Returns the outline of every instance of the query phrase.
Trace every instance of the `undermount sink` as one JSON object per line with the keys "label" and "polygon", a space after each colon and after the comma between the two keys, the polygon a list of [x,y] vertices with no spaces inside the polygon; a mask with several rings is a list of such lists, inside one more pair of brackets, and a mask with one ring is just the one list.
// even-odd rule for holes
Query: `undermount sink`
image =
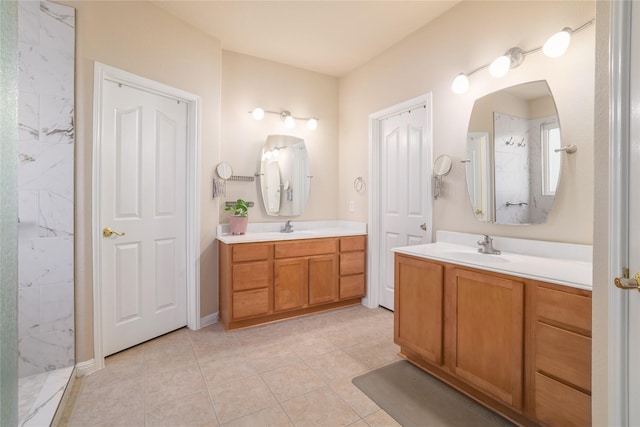
{"label": "undermount sink", "polygon": [[477,252],[467,251],[444,251],[443,254],[452,259],[456,259],[464,261],[472,262],[491,263],[507,263],[510,261],[508,259],[500,255],[490,254],[485,254]]}

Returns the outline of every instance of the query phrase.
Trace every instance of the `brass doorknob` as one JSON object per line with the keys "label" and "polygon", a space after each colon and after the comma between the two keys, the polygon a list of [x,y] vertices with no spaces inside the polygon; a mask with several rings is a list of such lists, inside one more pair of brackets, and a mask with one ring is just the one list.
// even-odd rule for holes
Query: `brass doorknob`
{"label": "brass doorknob", "polygon": [[113,235],[120,236],[124,236],[125,234],[125,232],[119,232],[115,231],[109,227],[107,227],[103,229],[103,236],[106,237],[110,237]]}
{"label": "brass doorknob", "polygon": [[615,286],[621,289],[629,290],[630,289],[635,289],[640,291],[640,285],[639,287],[640,279],[640,271],[632,278],[624,277],[617,277],[614,282]]}

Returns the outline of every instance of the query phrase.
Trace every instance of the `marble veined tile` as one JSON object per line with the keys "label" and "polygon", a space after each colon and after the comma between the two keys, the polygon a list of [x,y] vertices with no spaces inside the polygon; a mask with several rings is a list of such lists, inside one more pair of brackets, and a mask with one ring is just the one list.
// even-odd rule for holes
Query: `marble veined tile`
{"label": "marble veined tile", "polygon": [[40,286],[40,331],[43,333],[54,331],[64,331],[73,330],[74,326],[74,294],[73,281],[58,285],[54,285]]}
{"label": "marble veined tile", "polygon": [[19,288],[18,295],[18,333],[20,337],[31,335],[36,335],[40,334],[40,287],[29,287],[27,288]]}
{"label": "marble veined tile", "polygon": [[19,98],[18,125],[18,142],[38,142],[40,137],[40,96],[31,92],[19,91]]}
{"label": "marble veined tile", "polygon": [[61,401],[63,394],[73,370],[73,366],[53,371],[49,373],[44,384],[41,389],[35,402],[29,413],[21,424],[22,427],[34,427],[50,425],[54,417],[60,401]]}
{"label": "marble veined tile", "polygon": [[20,162],[18,166],[18,188],[22,190],[29,189],[66,189],[73,186],[74,167],[74,148],[73,144],[53,144],[31,143],[18,143],[18,154]]}
{"label": "marble veined tile", "polygon": [[19,86],[21,91],[29,92],[62,97],[71,97],[74,92],[74,55],[56,51],[48,50],[41,46],[24,43],[18,43],[19,63]]}
{"label": "marble veined tile", "polygon": [[50,50],[56,50],[70,55],[74,55],[75,19],[75,9],[71,7],[47,1],[40,1],[40,44]]}
{"label": "marble veined tile", "polygon": [[71,188],[58,191],[48,190],[43,190],[39,192],[39,217],[38,221],[40,237],[55,236],[71,236],[74,232],[74,226],[73,222],[74,216],[74,210],[73,193]]}
{"label": "marble veined tile", "polygon": [[36,190],[22,190],[18,192],[18,229],[19,245],[24,245],[29,243],[30,239],[39,237],[39,192]]}
{"label": "marble veined tile", "polygon": [[74,142],[74,125],[73,121],[74,113],[74,102],[72,97],[60,97],[43,95],[40,99],[39,141],[43,143],[52,144],[58,143],[71,144]]}
{"label": "marble veined tile", "polygon": [[18,4],[18,26],[19,30],[18,35],[19,42],[34,44],[39,44],[40,4],[36,1],[20,1]]}
{"label": "marble veined tile", "polygon": [[31,375],[74,365],[74,333],[72,329],[65,331],[55,331],[48,333],[35,336],[28,336],[19,338],[19,368],[20,376]]}
{"label": "marble veined tile", "polygon": [[73,237],[69,236],[65,237],[55,237],[32,239],[30,243],[27,247],[19,247],[19,261],[18,272],[20,286],[27,286],[47,285],[71,282],[73,281]]}

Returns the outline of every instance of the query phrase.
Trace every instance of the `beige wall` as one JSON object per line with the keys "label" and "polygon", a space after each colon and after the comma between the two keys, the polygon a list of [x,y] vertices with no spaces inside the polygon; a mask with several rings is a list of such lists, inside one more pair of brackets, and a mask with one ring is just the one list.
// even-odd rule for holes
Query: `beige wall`
{"label": "beige wall", "polygon": [[[336,78],[233,52],[223,51],[222,58],[222,137],[221,160],[231,164],[234,174],[252,176],[259,171],[263,144],[268,134],[286,134],[304,139],[309,153],[311,182],[308,205],[303,215],[290,218],[267,216],[259,192],[260,183],[226,182],[226,200],[231,201],[240,198],[256,202],[249,212],[250,222],[285,221],[337,219],[338,176],[337,172],[338,154],[338,82]],[[316,117],[319,125],[315,131],[307,130],[305,121],[297,121],[294,129],[287,129],[278,115],[266,114],[262,121],[255,121],[248,112],[256,107],[279,112],[286,109],[298,117]],[[224,211],[221,203],[221,223],[227,223],[229,213]]]}
{"label": "beige wall", "polygon": [[[560,59],[550,59],[539,53],[528,56],[520,67],[512,70],[504,79],[493,79],[484,69],[470,77],[470,91],[464,95],[456,95],[449,90],[453,79],[459,72],[468,72],[487,63],[514,45],[526,50],[541,46],[550,35],[567,26],[575,28],[595,17],[595,2],[589,1],[549,2],[526,1],[510,2],[463,2],[357,70],[340,79],[340,189],[339,218],[367,221],[367,196],[357,194],[353,188],[353,178],[359,175],[369,176],[368,155],[368,115],[427,92],[433,94],[433,155],[448,154],[454,158],[454,168],[445,181],[445,194],[434,203],[433,229],[438,229],[577,243],[591,243],[593,231],[593,173],[594,25],[575,35],[571,47]],[[578,154],[566,158],[555,207],[546,224],[533,226],[508,226],[482,223],[475,220],[467,194],[463,167],[459,161],[464,158],[467,125],[474,100],[500,88],[528,81],[546,79],[555,98],[558,109],[564,143],[578,145]],[[347,211],[348,200],[356,200],[357,210],[352,214]]]}
{"label": "beige wall", "polygon": [[[595,157],[597,164],[594,170],[595,192],[594,222],[592,325],[593,348],[592,357],[592,425],[597,426],[610,425],[609,413],[617,410],[615,402],[610,402],[610,397],[616,394],[610,386],[611,369],[609,357],[610,340],[616,339],[609,336],[610,301],[609,294],[611,285],[608,265],[610,249],[609,222],[609,135],[610,131],[609,124],[609,62],[610,2],[598,0],[597,5],[596,62],[595,121]],[[616,361],[610,362],[615,365]]]}
{"label": "beige wall", "polygon": [[76,145],[76,254],[75,258],[76,296],[76,363],[93,358],[92,246],[91,209],[92,154],[93,65],[97,61],[201,96],[201,194],[200,255],[201,294],[201,317],[217,312],[216,265],[214,246],[216,225],[218,221],[217,201],[211,198],[213,167],[218,162],[219,144],[220,91],[220,74],[221,50],[219,41],[187,25],[147,2],[133,2],[63,1],[77,10],[76,95]]}

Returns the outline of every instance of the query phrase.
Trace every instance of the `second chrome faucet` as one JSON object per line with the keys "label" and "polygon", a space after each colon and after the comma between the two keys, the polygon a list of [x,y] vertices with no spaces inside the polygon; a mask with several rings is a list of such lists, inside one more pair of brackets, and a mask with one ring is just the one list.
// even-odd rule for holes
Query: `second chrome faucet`
{"label": "second chrome faucet", "polygon": [[287,220],[284,225],[281,229],[280,231],[283,233],[289,233],[293,232],[293,227],[290,220]]}

